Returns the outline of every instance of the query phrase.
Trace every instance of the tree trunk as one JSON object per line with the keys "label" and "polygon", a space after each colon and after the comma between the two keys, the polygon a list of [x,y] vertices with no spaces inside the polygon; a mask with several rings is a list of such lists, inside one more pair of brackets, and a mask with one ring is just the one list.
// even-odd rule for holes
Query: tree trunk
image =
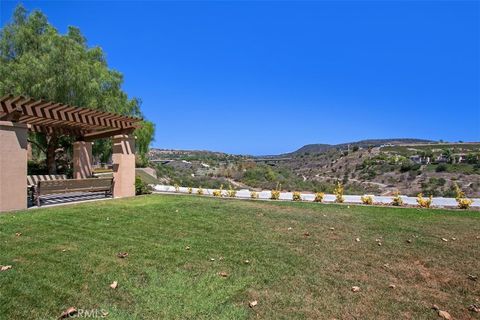
{"label": "tree trunk", "polygon": [[55,155],[55,150],[57,149],[58,139],[55,134],[51,135],[47,135],[47,139],[46,158],[46,164],[48,172],[48,174],[56,174],[57,172],[56,168]]}

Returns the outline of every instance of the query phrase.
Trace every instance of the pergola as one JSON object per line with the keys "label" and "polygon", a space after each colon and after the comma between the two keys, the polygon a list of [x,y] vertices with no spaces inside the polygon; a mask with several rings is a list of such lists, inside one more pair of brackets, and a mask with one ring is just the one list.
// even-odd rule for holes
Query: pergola
{"label": "pergola", "polygon": [[73,149],[73,159],[74,179],[90,178],[92,171],[92,142],[96,139],[113,137],[113,156],[112,154],[114,184],[113,197],[135,196],[134,182],[135,178],[135,142],[132,133],[141,119],[100,111],[94,109],[77,107],[43,100],[38,100],[22,96],[7,95],[0,99],[0,211],[25,209],[27,205],[27,142],[28,132],[55,133],[59,135],[68,135],[75,138]]}

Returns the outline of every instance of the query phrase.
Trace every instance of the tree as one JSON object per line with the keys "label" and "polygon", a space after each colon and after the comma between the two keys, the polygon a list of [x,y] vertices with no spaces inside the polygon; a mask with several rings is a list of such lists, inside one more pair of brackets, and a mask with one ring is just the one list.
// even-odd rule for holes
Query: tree
{"label": "tree", "polygon": [[144,166],[148,161],[147,154],[149,150],[150,142],[154,141],[155,125],[151,122],[147,121],[143,121],[140,128],[135,130],[136,142],[136,149],[142,163]]}
{"label": "tree", "polygon": [[452,149],[444,149],[442,152],[442,156],[445,157],[446,161],[450,163],[452,162],[453,158],[453,154]]}
{"label": "tree", "polygon": [[[29,16],[24,6],[20,5],[14,10],[12,22],[4,26],[0,33],[0,95],[10,94],[19,95],[26,95],[33,98],[58,102],[75,106],[80,106],[125,115],[141,117],[140,100],[135,98],[131,99],[121,88],[123,81],[122,73],[108,68],[105,55],[100,47],[88,47],[86,39],[77,27],[69,27],[66,35],[61,35],[47,20],[46,16],[39,11],[33,11]],[[55,151],[62,141],[71,138],[58,136],[54,134],[48,134],[43,138],[31,138],[40,149],[45,152],[47,167],[50,173],[56,173],[55,160]],[[95,148],[96,152],[108,150],[108,143],[106,148]]]}

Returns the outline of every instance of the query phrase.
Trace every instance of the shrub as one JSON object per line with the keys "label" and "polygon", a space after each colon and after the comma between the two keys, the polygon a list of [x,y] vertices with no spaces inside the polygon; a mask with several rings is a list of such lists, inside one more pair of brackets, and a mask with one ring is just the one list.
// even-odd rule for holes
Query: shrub
{"label": "shrub", "polygon": [[406,161],[402,163],[400,167],[400,172],[402,172],[402,173],[410,171],[412,168],[412,166],[410,162],[408,161]]}
{"label": "shrub", "polygon": [[299,192],[293,192],[292,199],[294,201],[300,201],[302,200],[301,195],[301,193]]}
{"label": "shrub", "polygon": [[361,197],[361,200],[363,204],[368,205],[372,205],[374,200],[373,196],[371,195],[365,195]]}
{"label": "shrub", "polygon": [[454,186],[456,195],[456,199],[458,199],[465,198],[465,194],[456,182],[455,184],[454,182]]}
{"label": "shrub", "polygon": [[259,194],[257,192],[253,191],[251,191],[250,194],[250,198],[253,199],[257,199],[259,198]]}
{"label": "shrub", "polygon": [[316,191],[315,196],[314,202],[322,202],[324,198],[324,193],[322,192],[317,192]]}
{"label": "shrub", "polygon": [[30,175],[41,175],[48,174],[48,170],[44,161],[40,162],[30,160],[28,161],[27,170],[27,174]]}
{"label": "shrub", "polygon": [[274,200],[279,200],[280,196],[280,192],[281,186],[278,182],[277,185],[276,189],[272,190],[271,193],[271,198],[269,199]]}
{"label": "shrub", "polygon": [[471,205],[473,202],[474,201],[465,197],[465,194],[458,185],[458,184],[455,183],[454,185],[456,194],[456,199],[458,206],[458,208],[463,209],[468,209]]}
{"label": "shrub", "polygon": [[272,190],[271,193],[271,198],[269,199],[274,200],[279,200],[280,196],[280,191],[278,190]]}
{"label": "shrub", "polygon": [[227,196],[233,198],[237,197],[236,196],[237,191],[235,189],[234,190],[230,184],[229,186],[229,190],[227,192]]}
{"label": "shrub", "polygon": [[418,171],[421,167],[421,165],[420,164],[412,163],[412,162],[408,160],[404,160],[406,161],[403,161],[400,167],[400,172],[404,173],[410,171]]}
{"label": "shrub", "polygon": [[471,205],[473,202],[473,200],[465,198],[460,198],[462,199],[456,199],[456,200],[458,204],[458,208],[461,209],[468,209]]}
{"label": "shrub", "polygon": [[204,191],[201,186],[200,186],[197,191],[198,196],[199,195],[203,195],[204,193]]}
{"label": "shrub", "polygon": [[399,192],[397,190],[394,194],[394,195],[392,199],[391,205],[394,206],[401,206],[403,205],[403,201],[401,197]]}
{"label": "shrub", "polygon": [[213,192],[213,196],[216,197],[222,197],[223,195],[223,184],[221,185],[219,190],[214,190]]}
{"label": "shrub", "polygon": [[141,179],[140,177],[136,177],[135,180],[135,191],[136,195],[148,194],[152,193],[151,190],[152,190],[150,186],[142,180]]}
{"label": "shrub", "polygon": [[435,169],[436,172],[443,172],[447,171],[447,166],[444,164],[439,164]]}
{"label": "shrub", "polygon": [[432,198],[431,194],[428,198],[424,198],[422,193],[419,193],[416,200],[419,206],[423,208],[430,208],[432,202]]}
{"label": "shrub", "polygon": [[336,196],[335,202],[339,203],[343,203],[344,201],[343,192],[344,194],[344,189],[343,185],[339,182],[337,182],[337,184],[334,190],[335,198]]}

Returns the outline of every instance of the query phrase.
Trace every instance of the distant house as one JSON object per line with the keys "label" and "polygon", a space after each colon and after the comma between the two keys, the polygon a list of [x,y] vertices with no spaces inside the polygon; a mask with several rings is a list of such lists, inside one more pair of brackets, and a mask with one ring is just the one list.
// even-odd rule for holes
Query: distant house
{"label": "distant house", "polygon": [[431,161],[430,157],[423,156],[419,155],[413,155],[412,157],[411,155],[409,159],[413,162],[417,164],[429,164]]}
{"label": "distant house", "polygon": [[463,154],[455,154],[452,156],[453,162],[454,163],[466,163],[470,161],[472,163],[478,162],[479,159],[479,155],[469,154],[461,153]]}
{"label": "distant house", "polygon": [[465,154],[453,154],[452,157],[452,163],[463,163],[467,162],[467,155]]}
{"label": "distant house", "polygon": [[449,161],[449,157],[443,154],[438,156],[435,159],[435,163],[448,163]]}

